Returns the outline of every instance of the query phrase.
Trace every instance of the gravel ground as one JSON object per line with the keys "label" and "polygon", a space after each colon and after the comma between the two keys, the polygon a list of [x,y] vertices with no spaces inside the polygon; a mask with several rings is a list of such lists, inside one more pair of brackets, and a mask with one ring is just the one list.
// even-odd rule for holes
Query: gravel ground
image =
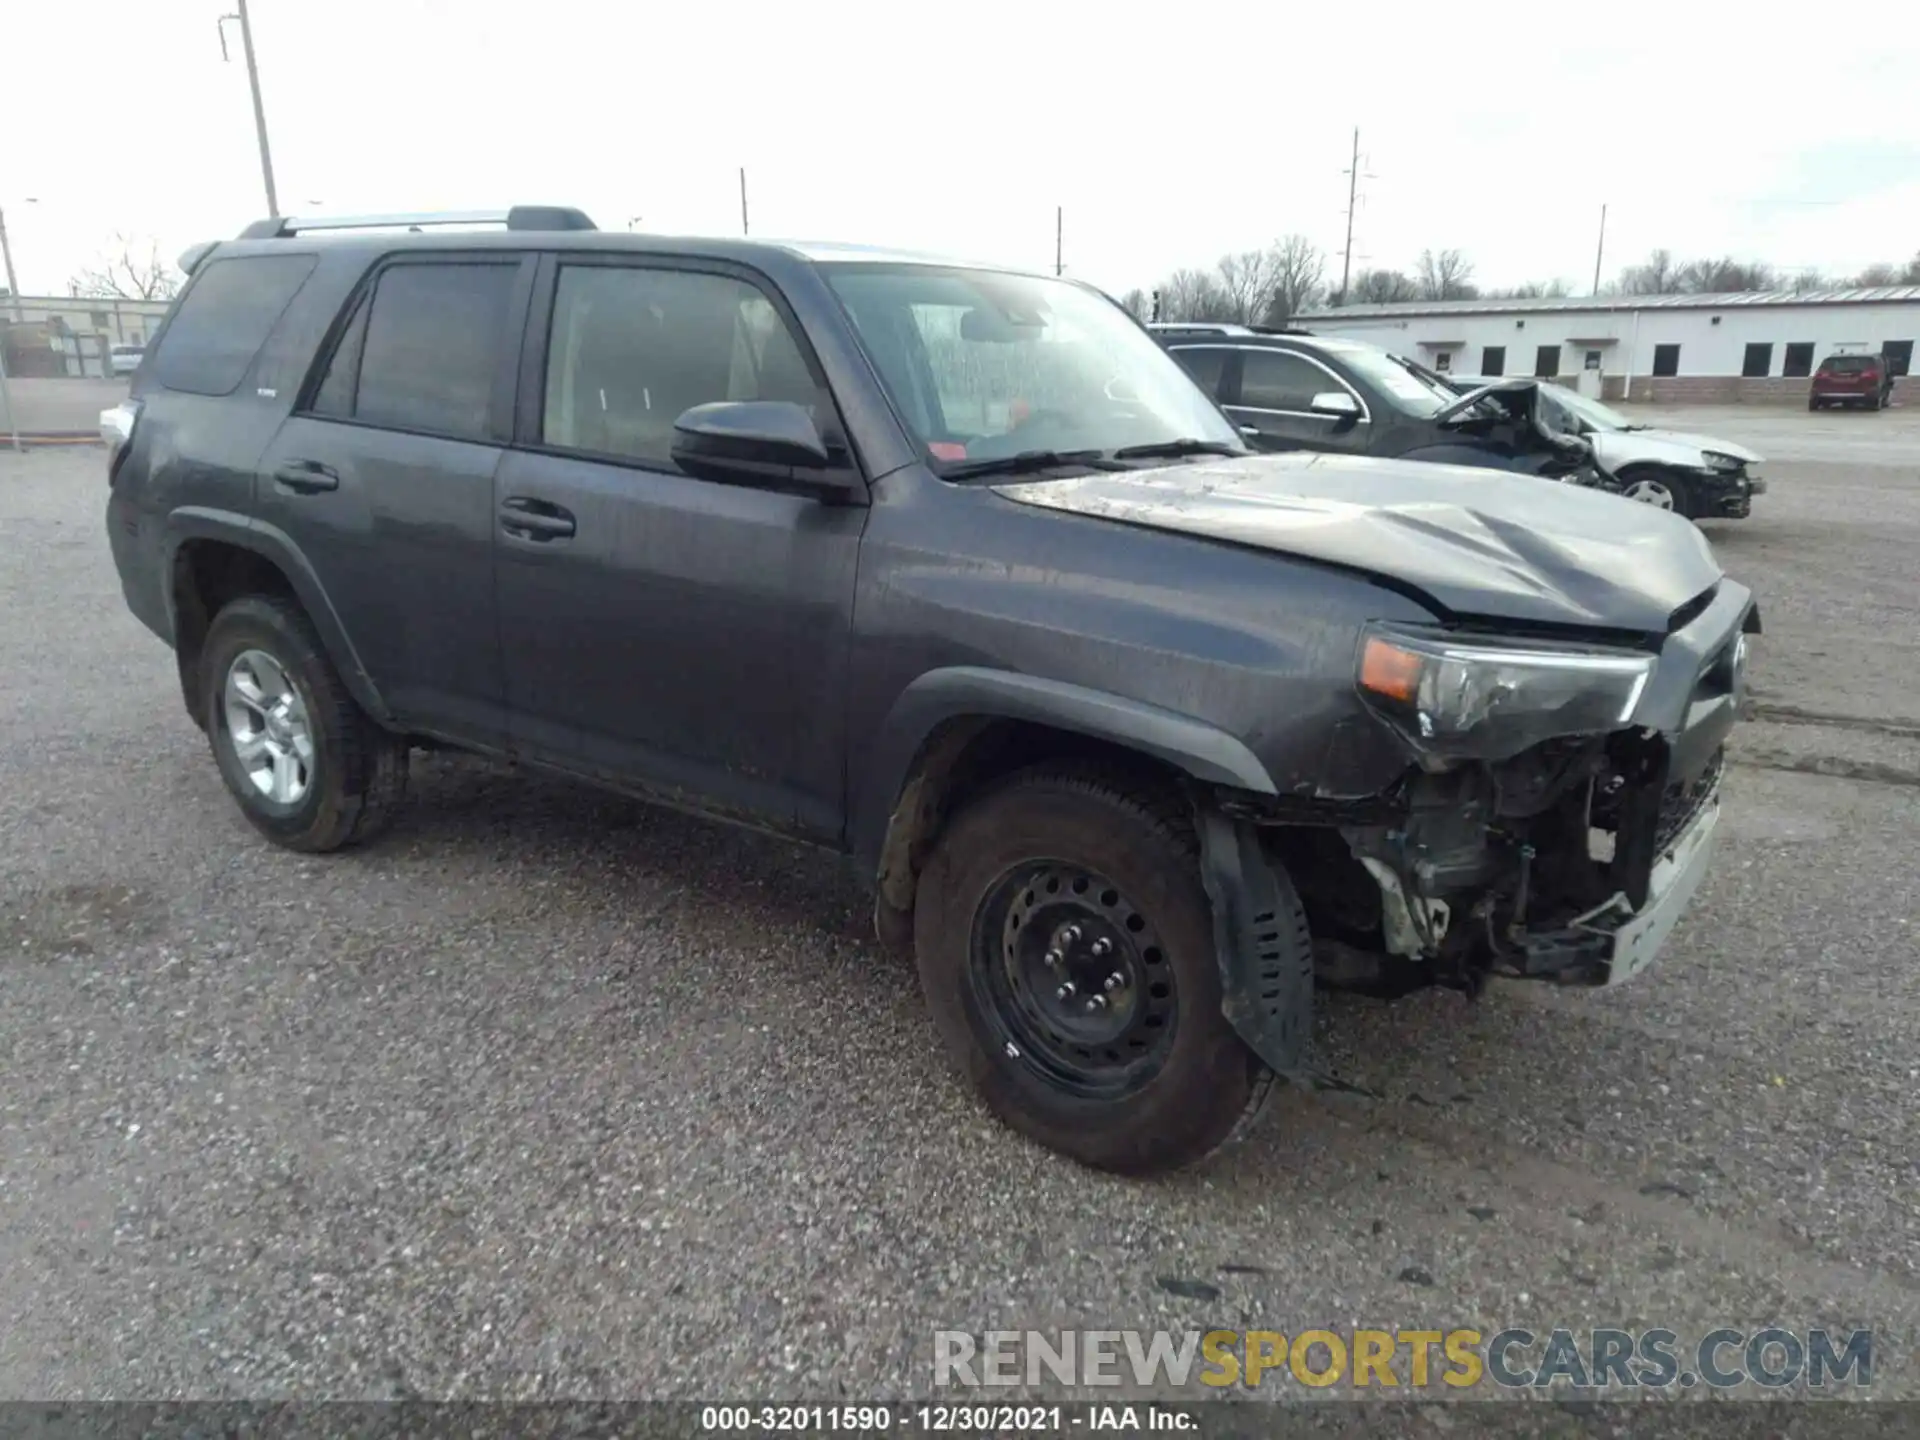
{"label": "gravel ground", "polygon": [[1685,411],[1677,419],[1781,455],[1756,519],[1709,527],[1731,571],[1760,589],[1767,628],[1754,664],[1767,715],[1731,777],[1725,845],[1664,962],[1616,996],[1503,985],[1476,1002],[1430,993],[1390,1006],[1330,998],[1316,1041],[1355,1092],[1281,1098],[1251,1141],[1204,1171],[1150,1184],[1095,1177],[992,1124],[940,1057],[911,972],[870,943],[864,899],[832,860],[677,815],[456,759],[418,760],[412,807],[391,837],[363,853],[313,860],[271,850],[239,819],[179,701],[166,651],[125,612],[102,534],[99,452],[0,454],[0,1340],[0,1397],[902,1397],[929,1393],[932,1330],[1032,1327],[1667,1326],[1693,1338],[1720,1324],[1874,1326],[1877,1396],[1920,1398],[1920,1187],[1920,1015],[1910,978],[1919,947],[1920,703],[1908,698],[1920,647],[1920,417],[1783,416]]}

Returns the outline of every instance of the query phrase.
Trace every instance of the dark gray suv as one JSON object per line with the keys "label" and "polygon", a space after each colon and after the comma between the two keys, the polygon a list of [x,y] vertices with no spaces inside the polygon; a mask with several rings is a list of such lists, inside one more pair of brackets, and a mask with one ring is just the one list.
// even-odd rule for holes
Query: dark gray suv
{"label": "dark gray suv", "polygon": [[1250,455],[1234,426],[1142,327],[1098,291],[1059,279],[863,250],[599,233],[576,210],[519,208],[489,234],[402,216],[326,226],[271,219],[185,257],[190,276],[123,404],[101,417],[110,448],[107,530],[131,610],[173,648],[183,699],[244,815],[275,843],[317,852],[371,839],[395,814],[414,747],[441,746],[503,756],[842,851],[872,884],[881,939],[915,956],[936,1025],[958,1063],[1010,1125],[1089,1164],[1140,1173],[1194,1162],[1240,1132],[1277,1077],[1316,1079],[1305,1052],[1315,980],[1392,993],[1431,983],[1475,990],[1490,972],[1604,986],[1636,974],[1663,945],[1707,865],[1756,607],[1689,523],[1644,505],[1498,472],[1315,453]]}

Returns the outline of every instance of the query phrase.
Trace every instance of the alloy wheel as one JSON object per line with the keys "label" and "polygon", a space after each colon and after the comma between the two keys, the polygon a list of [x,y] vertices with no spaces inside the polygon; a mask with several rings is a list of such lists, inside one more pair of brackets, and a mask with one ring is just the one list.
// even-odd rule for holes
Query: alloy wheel
{"label": "alloy wheel", "polygon": [[229,666],[223,689],[226,728],[232,752],[244,774],[262,797],[278,805],[298,805],[313,787],[315,763],[315,743],[307,706],[282,665],[270,653],[250,648],[237,655]]}

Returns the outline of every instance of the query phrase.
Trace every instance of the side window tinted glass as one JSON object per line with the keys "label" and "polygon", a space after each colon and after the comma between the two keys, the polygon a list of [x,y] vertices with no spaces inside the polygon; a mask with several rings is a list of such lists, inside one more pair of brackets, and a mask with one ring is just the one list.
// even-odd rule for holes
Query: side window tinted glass
{"label": "side window tinted glass", "polygon": [[505,338],[505,324],[516,264],[406,264],[391,267],[379,277],[366,322],[353,410],[354,417],[368,423],[468,439],[485,439],[490,398]]}
{"label": "side window tinted glass", "polygon": [[362,299],[334,351],[326,373],[314,396],[312,409],[315,414],[335,418],[348,418],[352,415],[355,383],[367,326],[369,303]]}
{"label": "side window tinted glass", "polygon": [[1314,395],[1325,390],[1342,388],[1323,371],[1306,361],[1286,352],[1250,350],[1243,355],[1239,404],[1249,407],[1276,410],[1307,411]]}
{"label": "side window tinted glass", "polygon": [[1209,395],[1218,397],[1228,352],[1217,348],[1181,348],[1170,353]]}
{"label": "side window tinted glass", "polygon": [[831,408],[779,312],[758,288],[733,277],[687,271],[580,265],[560,267],[548,347],[542,435],[548,445],[638,460],[670,468],[674,420],[692,406],[719,401],[788,401],[807,409],[824,436],[836,433]]}
{"label": "side window tinted glass", "polygon": [[236,389],[278,321],[317,263],[311,254],[214,259],[195,277],[167,328],[156,358],[153,376],[167,389],[209,395],[228,395]]}

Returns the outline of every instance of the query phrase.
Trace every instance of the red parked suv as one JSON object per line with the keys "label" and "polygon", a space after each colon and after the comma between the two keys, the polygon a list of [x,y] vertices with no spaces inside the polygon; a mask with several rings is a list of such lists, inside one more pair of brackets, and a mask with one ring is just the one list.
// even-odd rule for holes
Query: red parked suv
{"label": "red parked suv", "polygon": [[1889,402],[1893,383],[1892,368],[1884,354],[1852,354],[1848,355],[1831,355],[1821,362],[1812,379],[1808,408],[1815,411],[1829,404],[1860,404],[1871,410],[1883,409]]}

